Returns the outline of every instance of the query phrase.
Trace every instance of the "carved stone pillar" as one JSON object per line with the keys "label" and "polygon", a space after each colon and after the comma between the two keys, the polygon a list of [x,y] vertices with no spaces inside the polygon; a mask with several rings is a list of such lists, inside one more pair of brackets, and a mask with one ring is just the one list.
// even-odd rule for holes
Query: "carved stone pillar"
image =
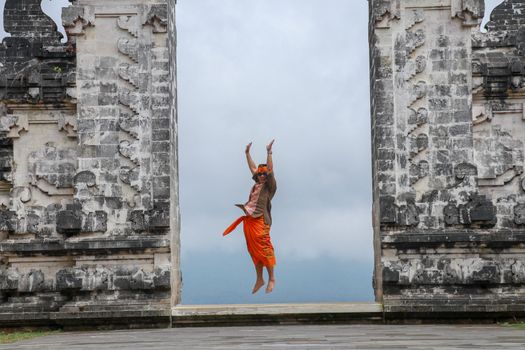
{"label": "carved stone pillar", "polygon": [[[26,318],[33,320],[49,319],[59,323],[85,320],[142,322],[145,316],[156,322],[169,322],[172,300],[180,300],[180,277],[178,264],[173,283],[176,288],[172,297],[172,243],[178,248],[178,217],[170,221],[170,215],[178,214],[178,197],[170,182],[177,185],[176,142],[176,121],[175,76],[174,45],[170,52],[168,29],[168,6],[166,0],[117,0],[107,1],[79,0],[63,10],[63,21],[68,34],[68,43],[62,44],[54,22],[41,12],[39,0],[18,0],[6,2],[5,18],[6,30],[12,34],[0,48],[0,165],[0,312],[7,313],[22,309]],[[17,26],[21,18],[31,18],[30,26]],[[177,248],[173,254],[178,263]]]}
{"label": "carved stone pillar", "polygon": [[[462,311],[469,314],[492,311],[507,312],[514,303],[522,304],[524,272],[520,268],[525,252],[522,248],[525,238],[523,214],[525,195],[523,185],[523,83],[524,61],[521,49],[524,1],[506,1],[493,11],[488,34],[481,34],[478,27],[484,12],[484,2],[475,0],[400,0],[384,1],[376,0],[370,3],[371,76],[374,196],[375,287],[377,300],[383,301],[387,315],[408,312],[421,317],[434,317],[431,312],[446,316]],[[513,305],[513,311],[521,312],[525,309]]]}

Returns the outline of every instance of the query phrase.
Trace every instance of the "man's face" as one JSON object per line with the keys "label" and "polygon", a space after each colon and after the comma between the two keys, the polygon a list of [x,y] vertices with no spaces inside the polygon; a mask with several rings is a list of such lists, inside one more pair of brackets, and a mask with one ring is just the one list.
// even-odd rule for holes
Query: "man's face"
{"label": "man's face", "polygon": [[259,183],[263,183],[266,182],[267,178],[267,173],[263,172],[259,172],[261,173],[257,173],[257,178]]}

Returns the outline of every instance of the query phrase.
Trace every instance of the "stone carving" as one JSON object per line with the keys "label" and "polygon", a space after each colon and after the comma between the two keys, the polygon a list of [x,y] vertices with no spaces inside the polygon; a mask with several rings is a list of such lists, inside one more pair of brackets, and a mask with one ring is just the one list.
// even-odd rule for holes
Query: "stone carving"
{"label": "stone carving", "polygon": [[138,71],[138,66],[136,65],[130,65],[126,63],[121,63],[120,67],[119,68],[119,76],[123,79],[127,81],[131,84],[132,84],[134,88],[138,88],[139,86]]}
{"label": "stone carving", "polygon": [[76,168],[74,161],[77,157],[77,150],[69,148],[63,149],[58,148],[52,143],[48,143],[43,150],[30,153],[28,160],[30,183],[38,187],[38,181],[41,179],[52,185],[58,189],[65,188],[73,188],[73,179]]}
{"label": "stone carving", "polygon": [[89,171],[81,171],[76,174],[74,178],[74,183],[77,184],[84,184],[88,187],[92,187],[96,185],[96,175]]}
{"label": "stone carving", "polygon": [[523,142],[519,139],[514,137],[512,131],[504,129],[499,125],[490,125],[484,130],[478,129],[477,136],[474,140],[475,151],[475,159],[480,173],[478,183],[482,186],[499,186],[504,185],[523,172],[524,146]]}
{"label": "stone carving", "polygon": [[[137,290],[169,289],[170,285],[170,271],[165,267],[159,267],[151,272],[146,272],[140,268],[128,268],[124,267],[102,268],[83,267],[81,268],[69,268],[61,269],[53,276],[47,275],[41,270],[33,269],[26,273],[23,273],[15,269],[0,269],[0,291],[34,292],[47,290],[70,291],[76,290],[80,291]],[[51,285],[52,280],[56,280],[56,286]]]}
{"label": "stone carving", "polygon": [[386,0],[382,0],[376,1],[372,4],[372,19],[376,22],[380,22],[387,18],[390,20],[395,19],[400,19],[401,15],[400,10],[400,0],[392,0],[394,1]]}
{"label": "stone carving", "polygon": [[[138,167],[135,167],[131,168],[126,166],[122,166],[120,169],[120,177],[121,181],[129,185],[132,185],[132,183],[137,183],[139,180],[139,171]],[[140,189],[136,188],[137,192],[138,191]]]}
{"label": "stone carving", "polygon": [[151,25],[153,28],[153,33],[166,33],[168,24],[167,13],[168,10],[166,5],[161,4],[159,5],[152,5],[147,13],[143,22],[144,25]]}
{"label": "stone carving", "polygon": [[419,9],[415,9],[410,12],[409,13],[408,19],[406,23],[405,30],[409,30],[417,24],[423,22],[425,16],[424,11]]}
{"label": "stone carving", "polygon": [[107,213],[104,211],[96,211],[90,213],[86,216],[84,216],[84,220],[82,226],[82,232],[107,232]]}
{"label": "stone carving", "polygon": [[30,201],[32,197],[31,189],[28,187],[14,187],[12,193],[12,197],[17,199],[21,201],[22,203],[26,203]]}
{"label": "stone carving", "polygon": [[416,226],[419,222],[419,215],[418,210],[413,200],[408,200],[407,204],[401,205],[396,205],[394,197],[389,196],[382,198],[380,211],[382,215],[381,220],[381,224],[387,226]]}
{"label": "stone carving", "polygon": [[457,17],[462,19],[465,26],[478,26],[480,22],[484,15],[485,5],[484,0],[452,0],[451,5],[452,17]]}
{"label": "stone carving", "polygon": [[138,96],[136,92],[137,91],[130,90],[123,88],[121,88],[119,92],[119,102],[123,105],[127,107],[133,112],[136,114],[131,118],[135,118],[139,115],[138,104],[141,102],[138,100]]}
{"label": "stone carving", "polygon": [[407,55],[408,55],[412,54],[415,50],[425,44],[425,32],[421,29],[419,29],[414,32],[409,31],[406,33],[407,51]]}
{"label": "stone carving", "polygon": [[524,225],[525,223],[525,204],[521,203],[522,204],[517,204],[514,208],[514,222],[518,225]]}
{"label": "stone carving", "polygon": [[95,15],[92,7],[69,6],[63,9],[62,16],[62,22],[67,33],[70,38],[75,36],[84,35],[85,33],[85,29],[90,26],[94,26],[95,22]]}
{"label": "stone carving", "polygon": [[410,182],[412,185],[429,175],[429,164],[426,160],[421,160],[416,164],[412,164],[411,163],[409,175],[410,173]]}
{"label": "stone carving", "polygon": [[4,208],[0,208],[0,231],[3,232],[14,232],[16,228],[16,212],[8,210]]}
{"label": "stone carving", "polygon": [[124,38],[120,38],[118,41],[118,51],[130,58],[133,62],[138,63],[139,61],[139,53],[138,42],[136,39]]}
{"label": "stone carving", "polygon": [[139,34],[140,29],[139,18],[136,16],[120,16],[117,21],[119,28],[126,30],[133,36],[137,38]]}
{"label": "stone carving", "polygon": [[428,124],[428,111],[426,108],[422,107],[417,110],[417,112],[413,109],[409,109],[409,114],[407,119],[408,123],[414,126],[415,127],[409,131],[412,132],[418,127],[424,124]]}
{"label": "stone carving", "polygon": [[82,214],[79,205],[68,205],[66,210],[58,211],[56,221],[56,226],[57,232],[64,234],[68,236],[80,233],[82,226]]}
{"label": "stone carving", "polygon": [[424,151],[428,148],[428,135],[422,133],[422,134],[417,135],[417,137],[413,136],[410,138],[411,144],[411,149],[410,160],[414,159],[417,155]]}
{"label": "stone carving", "polygon": [[411,95],[409,99],[408,105],[409,109],[417,100],[421,99],[426,96],[427,92],[427,87],[426,82],[422,81],[417,82],[412,88],[411,93]]}
{"label": "stone carving", "polygon": [[[415,259],[403,259],[398,262],[388,264],[383,271],[383,276],[385,281],[390,284],[395,284],[401,286],[420,285],[418,286],[431,285],[453,286],[465,279],[470,285],[489,285],[498,283],[503,279],[507,283],[513,283],[511,271],[515,271],[513,266],[517,261],[510,259],[504,261],[502,266],[497,266],[491,260],[480,258],[468,258],[464,259],[459,263],[454,259],[446,257],[432,257],[423,262]],[[519,274],[521,279],[525,276],[522,270]]]}
{"label": "stone carving", "polygon": [[496,215],[496,209],[492,202],[487,199],[486,197],[478,195],[472,195],[467,203],[458,205],[453,201],[448,204],[444,209],[445,221],[447,225],[469,225],[490,226],[494,226],[497,220]]}
{"label": "stone carving", "polygon": [[119,116],[119,130],[123,131],[133,138],[138,140],[141,129],[141,124],[139,119],[137,115],[131,111],[132,112],[128,112],[121,110]]}
{"label": "stone carving", "polygon": [[478,174],[476,166],[473,165],[468,163],[461,163],[457,165],[456,165],[454,169],[454,173],[457,179],[462,180],[466,177],[469,176],[477,176]]}
{"label": "stone carving", "polygon": [[138,158],[139,152],[139,150],[137,142],[127,141],[129,140],[124,140],[120,142],[119,147],[119,151],[122,156],[131,160],[133,163],[138,165],[140,163],[140,159]]}

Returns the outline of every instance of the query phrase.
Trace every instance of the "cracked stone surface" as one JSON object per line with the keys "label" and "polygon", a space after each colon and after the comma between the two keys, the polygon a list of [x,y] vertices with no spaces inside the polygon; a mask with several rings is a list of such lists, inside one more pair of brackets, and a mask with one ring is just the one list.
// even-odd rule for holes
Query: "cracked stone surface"
{"label": "cracked stone surface", "polygon": [[504,350],[521,349],[525,341],[525,331],[501,326],[424,326],[420,325],[400,326],[368,325],[353,325],[351,326],[296,326],[262,327],[193,328],[104,332],[66,333],[21,342],[11,345],[0,345],[0,350],[15,349],[19,350],[46,349],[66,350],[79,349],[85,350],[114,349],[200,349],[204,350],[217,349],[245,350],[270,348],[275,349],[369,349],[442,350],[469,349],[488,350],[499,349]]}

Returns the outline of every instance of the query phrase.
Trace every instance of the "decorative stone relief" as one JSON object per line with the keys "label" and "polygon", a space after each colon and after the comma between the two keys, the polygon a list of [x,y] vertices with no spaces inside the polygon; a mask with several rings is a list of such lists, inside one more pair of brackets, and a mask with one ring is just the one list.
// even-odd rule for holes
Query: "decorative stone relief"
{"label": "decorative stone relief", "polygon": [[492,226],[496,225],[496,209],[492,202],[483,196],[473,195],[466,204],[457,205],[454,201],[450,202],[444,209],[445,221],[447,225],[469,225]]}
{"label": "decorative stone relief", "polygon": [[484,0],[451,0],[451,4],[452,18],[457,17],[463,20],[463,25],[468,26],[478,26],[480,22],[484,15],[485,5]]}
{"label": "decorative stone relief", "polygon": [[522,204],[517,204],[514,208],[514,220],[515,224],[520,225],[525,225],[525,204],[521,203]]}
{"label": "decorative stone relief", "polygon": [[143,25],[151,25],[153,28],[153,33],[166,33],[167,31],[168,20],[167,17],[167,6],[163,5],[152,5],[144,18]]}
{"label": "decorative stone relief", "polygon": [[67,33],[69,37],[72,37],[85,34],[85,29],[90,26],[94,26],[95,20],[94,8],[89,6],[71,6],[63,9],[62,16],[62,22]]}

